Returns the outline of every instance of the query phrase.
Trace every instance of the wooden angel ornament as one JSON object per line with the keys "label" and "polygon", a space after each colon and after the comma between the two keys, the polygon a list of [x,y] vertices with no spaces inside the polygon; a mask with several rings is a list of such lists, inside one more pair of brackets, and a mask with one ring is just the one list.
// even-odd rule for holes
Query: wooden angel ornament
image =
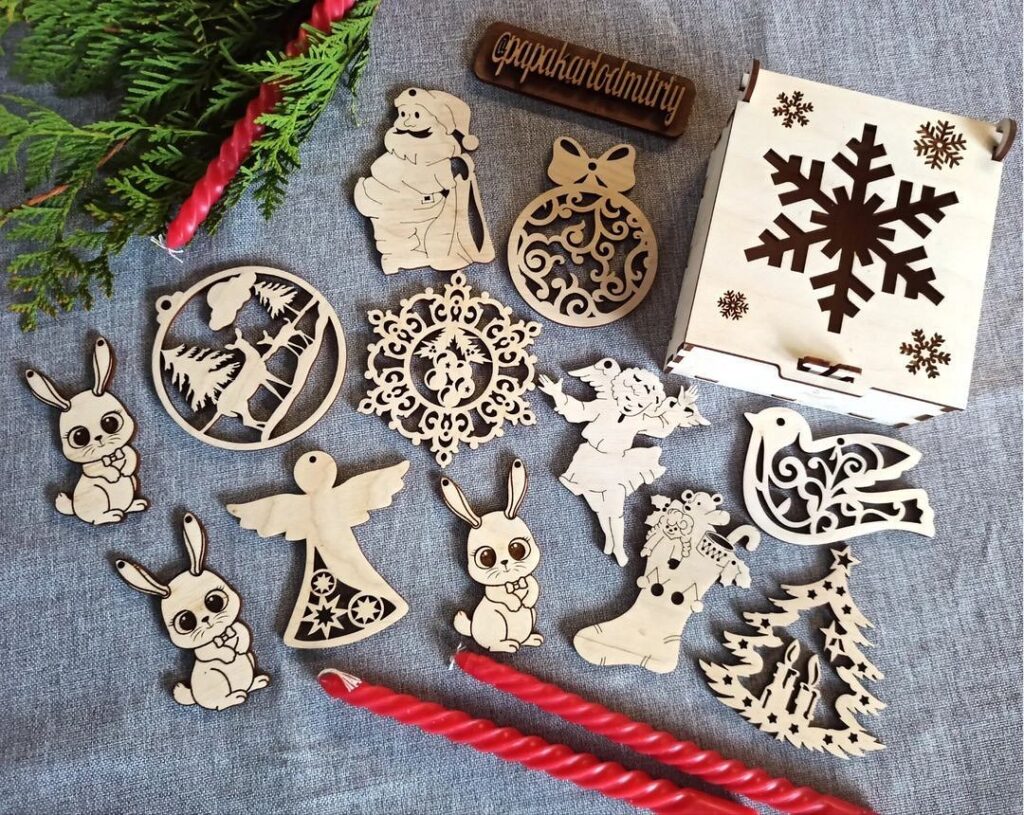
{"label": "wooden angel ornament", "polygon": [[555,410],[569,422],[587,424],[583,431],[584,443],[579,446],[568,469],[559,477],[562,484],[574,494],[582,496],[596,514],[605,539],[604,552],[613,556],[621,567],[628,561],[623,545],[625,500],[642,485],[652,483],[666,471],[660,463],[661,447],[634,447],[635,436],[642,435],[663,440],[677,429],[709,424],[696,407],[697,392],[693,387],[675,397],[666,396],[663,385],[655,374],[639,368],[623,368],[614,360],[606,358],[589,367],[568,372],[594,389],[596,398],[586,403],[564,393],[561,380],[555,381],[542,375],[537,386],[552,398]]}
{"label": "wooden angel ornament", "polygon": [[678,500],[656,495],[652,500],[655,510],[645,521],[649,529],[641,554],[646,560],[642,575],[637,581],[640,592],[632,607],[619,617],[579,630],[573,641],[576,651],[587,661],[599,666],[636,665],[656,673],[669,673],[677,667],[683,631],[691,615],[703,610],[702,598],[715,583],[750,588],[750,571],[734,550],[741,542],[751,551],[760,543],[760,533],[750,525],[737,526],[727,537],[714,529],[729,523],[729,513],[720,508],[722,495],[685,490]]}
{"label": "wooden angel ornament", "polygon": [[522,460],[516,459],[511,465],[508,477],[507,500],[505,509],[480,515],[475,512],[457,484],[448,478],[442,478],[441,485],[444,501],[453,512],[470,526],[467,544],[468,568],[473,580],[485,587],[484,594],[471,615],[460,609],[455,616],[453,624],[460,635],[472,637],[477,644],[493,652],[516,653],[522,646],[540,646],[545,639],[536,629],[536,606],[539,595],[539,585],[533,574],[539,563],[539,546],[527,526],[518,514],[527,489],[527,472]]}
{"label": "wooden angel ornament", "polygon": [[[395,99],[396,119],[384,138],[386,152],[374,161],[368,177],[358,179],[354,193],[356,209],[371,221],[383,271],[387,274],[426,267],[441,271],[456,271],[474,263],[487,263],[494,259],[494,251],[486,225],[473,160],[469,154],[479,146],[479,139],[469,132],[470,110],[464,101],[446,92],[409,88]],[[481,225],[479,239],[473,235],[473,213]]]}
{"label": "wooden angel ornament", "polygon": [[241,601],[236,591],[220,576],[205,566],[207,539],[205,531],[195,516],[190,513],[185,515],[182,526],[185,546],[189,560],[189,568],[167,583],[158,580],[142,567],[130,561],[119,559],[115,565],[120,576],[137,591],[159,597],[161,616],[172,642],[180,649],[193,652],[194,662],[189,682],[176,682],[172,692],[173,697],[181,706],[197,705],[205,709],[220,710],[244,703],[253,691],[266,687],[270,682],[270,676],[258,673],[252,652],[250,631],[240,619]]}
{"label": "wooden angel ornament", "polygon": [[[721,701],[763,731],[798,747],[827,752],[839,757],[860,756],[885,746],[863,728],[857,717],[861,714],[875,715],[887,707],[864,688],[863,681],[878,681],[884,676],[863,653],[862,648],[870,645],[861,630],[873,627],[851,599],[848,583],[851,570],[858,563],[847,546],[832,549],[833,565],[824,578],[804,585],[782,587],[789,597],[770,600],[778,610],[766,613],[744,612],[744,617],[754,634],[725,633],[724,647],[740,662],[731,664],[700,662],[712,690]],[[845,688],[835,699],[834,706],[840,725],[832,726],[816,722],[822,676],[820,656],[814,654],[801,666],[801,646],[796,639],[776,636],[774,628],[792,625],[804,612],[819,608],[828,609],[832,618],[820,631],[824,639],[824,653]],[[771,678],[760,693],[751,692],[743,680],[761,674],[766,664],[759,651],[763,648],[786,649],[771,671]]]}
{"label": "wooden angel ornament", "polygon": [[371,511],[389,507],[395,494],[402,489],[408,462],[356,475],[336,486],[338,468],[332,457],[320,450],[304,454],[294,466],[294,479],[302,493],[282,493],[246,503],[229,505],[225,508],[246,528],[265,538],[283,535],[287,541],[305,541],[305,563],[301,587],[283,639],[288,646],[302,649],[327,648],[359,641],[394,624],[406,614],[409,606],[366,560],[354,535],[353,528],[368,521]]}
{"label": "wooden angel ornament", "polygon": [[757,414],[745,414],[752,428],[743,477],[744,501],[751,517],[763,531],[785,542],[804,545],[827,544],[866,534],[889,530],[909,531],[930,537],[934,536],[934,514],[924,490],[907,488],[886,489],[885,482],[893,481],[918,463],[922,454],[902,441],[876,434],[857,433],[814,439],[806,421],[796,412],[787,408],[769,408]]}
{"label": "wooden angel ornament", "polygon": [[55,507],[59,514],[73,516],[96,526],[120,522],[129,514],[149,508],[149,501],[138,494],[138,454],[130,443],[136,428],[134,419],[124,406],[108,389],[115,368],[115,358],[109,342],[100,336],[94,343],[92,354],[92,389],[80,392],[69,398],[64,396],[49,378],[32,368],[25,372],[25,380],[35,398],[59,411],[59,434],[64,457],[81,467],[81,474],[72,493],[60,492],[55,499]]}
{"label": "wooden angel ornament", "polygon": [[558,323],[578,327],[604,326],[631,313],[646,298],[655,278],[658,256],[654,232],[644,213],[625,194],[635,185],[634,164],[637,151],[627,143],[614,146],[598,157],[591,157],[577,141],[564,135],[555,141],[548,176],[557,186],[532,200],[524,209],[513,226],[508,245],[508,261],[511,277],[523,299],[539,314]]}

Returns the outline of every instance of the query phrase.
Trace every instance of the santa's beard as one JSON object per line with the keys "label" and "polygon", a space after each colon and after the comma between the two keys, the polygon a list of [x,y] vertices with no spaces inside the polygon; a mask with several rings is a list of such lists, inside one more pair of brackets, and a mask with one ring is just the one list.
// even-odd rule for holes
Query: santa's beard
{"label": "santa's beard", "polygon": [[430,164],[446,159],[453,158],[461,152],[458,142],[449,134],[434,130],[428,138],[420,138],[403,131],[399,128],[393,127],[385,134],[384,143],[387,150],[401,160],[409,161],[415,164]]}

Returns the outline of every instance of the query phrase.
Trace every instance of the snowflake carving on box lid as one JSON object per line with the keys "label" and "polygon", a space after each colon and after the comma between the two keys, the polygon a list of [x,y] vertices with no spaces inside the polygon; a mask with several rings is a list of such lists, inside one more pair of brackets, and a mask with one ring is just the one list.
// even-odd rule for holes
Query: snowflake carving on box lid
{"label": "snowflake carving on box lid", "polygon": [[[766,260],[770,266],[781,268],[789,253],[789,267],[795,272],[804,273],[810,251],[816,247],[835,264],[833,270],[811,274],[808,280],[815,291],[823,292],[818,301],[820,310],[828,314],[828,331],[840,334],[846,319],[855,317],[877,291],[914,300],[921,296],[937,305],[945,295],[933,284],[937,275],[931,267],[921,265],[929,260],[923,243],[900,251],[893,247],[899,225],[913,231],[922,242],[945,216],[944,210],[958,202],[956,192],[936,193],[936,188],[924,185],[916,195],[913,182],[901,180],[896,201],[887,201],[871,188],[873,183],[894,176],[892,165],[885,162],[886,147],[877,141],[877,127],[866,123],[859,137],[853,137],[845,144],[853,159],[841,150],[831,160],[849,179],[849,184],[827,191],[823,182],[825,161],[813,158],[805,174],[803,156],[792,155],[787,159],[770,149],[763,158],[776,170],[771,176],[784,209],[773,221],[783,234],[766,229],[759,235],[759,243],[745,250],[747,261]],[[808,226],[800,226],[787,215],[785,209],[795,204],[811,205]]]}
{"label": "snowflake carving on box lid", "polygon": [[485,292],[474,293],[463,273],[457,273],[438,292],[432,287],[401,301],[398,310],[371,310],[367,316],[379,341],[369,344],[366,378],[372,383],[358,411],[387,418],[390,427],[417,445],[427,441],[440,467],[447,466],[464,443],[472,449],[504,433],[506,425],[532,425],[536,420],[525,394],[533,389],[536,358],[528,350],[542,329],[539,323],[517,320],[510,309]]}

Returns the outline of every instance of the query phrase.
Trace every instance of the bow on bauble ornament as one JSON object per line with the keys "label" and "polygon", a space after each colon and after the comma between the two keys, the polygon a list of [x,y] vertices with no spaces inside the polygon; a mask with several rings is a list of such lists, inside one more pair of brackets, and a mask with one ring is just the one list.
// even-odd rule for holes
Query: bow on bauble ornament
{"label": "bow on bauble ornament", "polygon": [[529,202],[513,226],[508,249],[508,261],[512,278],[521,295],[534,310],[555,322],[578,327],[593,327],[608,324],[632,312],[650,291],[657,268],[657,245],[649,221],[636,204],[624,195],[634,186],[636,150],[628,144],[615,145],[595,159],[576,140],[563,135],[554,142],[552,159],[548,167],[548,177],[558,185]]}

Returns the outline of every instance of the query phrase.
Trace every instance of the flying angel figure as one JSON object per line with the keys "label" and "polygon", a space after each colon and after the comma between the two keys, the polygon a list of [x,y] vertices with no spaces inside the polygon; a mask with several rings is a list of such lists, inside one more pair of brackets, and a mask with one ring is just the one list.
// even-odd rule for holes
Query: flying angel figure
{"label": "flying angel figure", "polygon": [[788,408],[770,408],[755,414],[745,414],[753,429],[745,464],[743,483],[746,510],[761,529],[786,543],[806,545],[828,544],[879,531],[901,530],[934,537],[934,514],[924,490],[907,488],[887,489],[875,486],[894,480],[918,463],[922,454],[905,443],[882,435],[858,433],[814,439],[804,418]]}
{"label": "flying angel figure", "polygon": [[585,443],[580,445],[560,481],[572,492],[583,497],[596,514],[605,538],[604,552],[613,556],[621,567],[628,561],[623,545],[625,500],[644,484],[651,484],[666,471],[660,463],[661,447],[633,447],[636,434],[664,440],[676,429],[710,424],[696,409],[696,389],[690,388],[676,397],[667,397],[658,376],[639,368],[622,369],[616,361],[606,357],[590,367],[568,372],[593,388],[597,399],[585,403],[565,394],[561,382],[542,375],[539,379],[539,388],[553,399],[555,411],[573,423],[587,423],[582,433]]}
{"label": "flying angel figure", "polygon": [[385,629],[403,617],[409,608],[404,600],[366,560],[351,529],[369,520],[370,512],[390,505],[395,494],[402,489],[408,462],[356,475],[335,487],[339,469],[331,456],[319,450],[303,455],[294,466],[294,478],[302,494],[285,493],[242,504],[227,505],[227,511],[239,520],[241,526],[263,537],[284,536],[287,541],[306,540],[306,555],[302,585],[283,640],[293,648],[326,648],[356,642]]}

